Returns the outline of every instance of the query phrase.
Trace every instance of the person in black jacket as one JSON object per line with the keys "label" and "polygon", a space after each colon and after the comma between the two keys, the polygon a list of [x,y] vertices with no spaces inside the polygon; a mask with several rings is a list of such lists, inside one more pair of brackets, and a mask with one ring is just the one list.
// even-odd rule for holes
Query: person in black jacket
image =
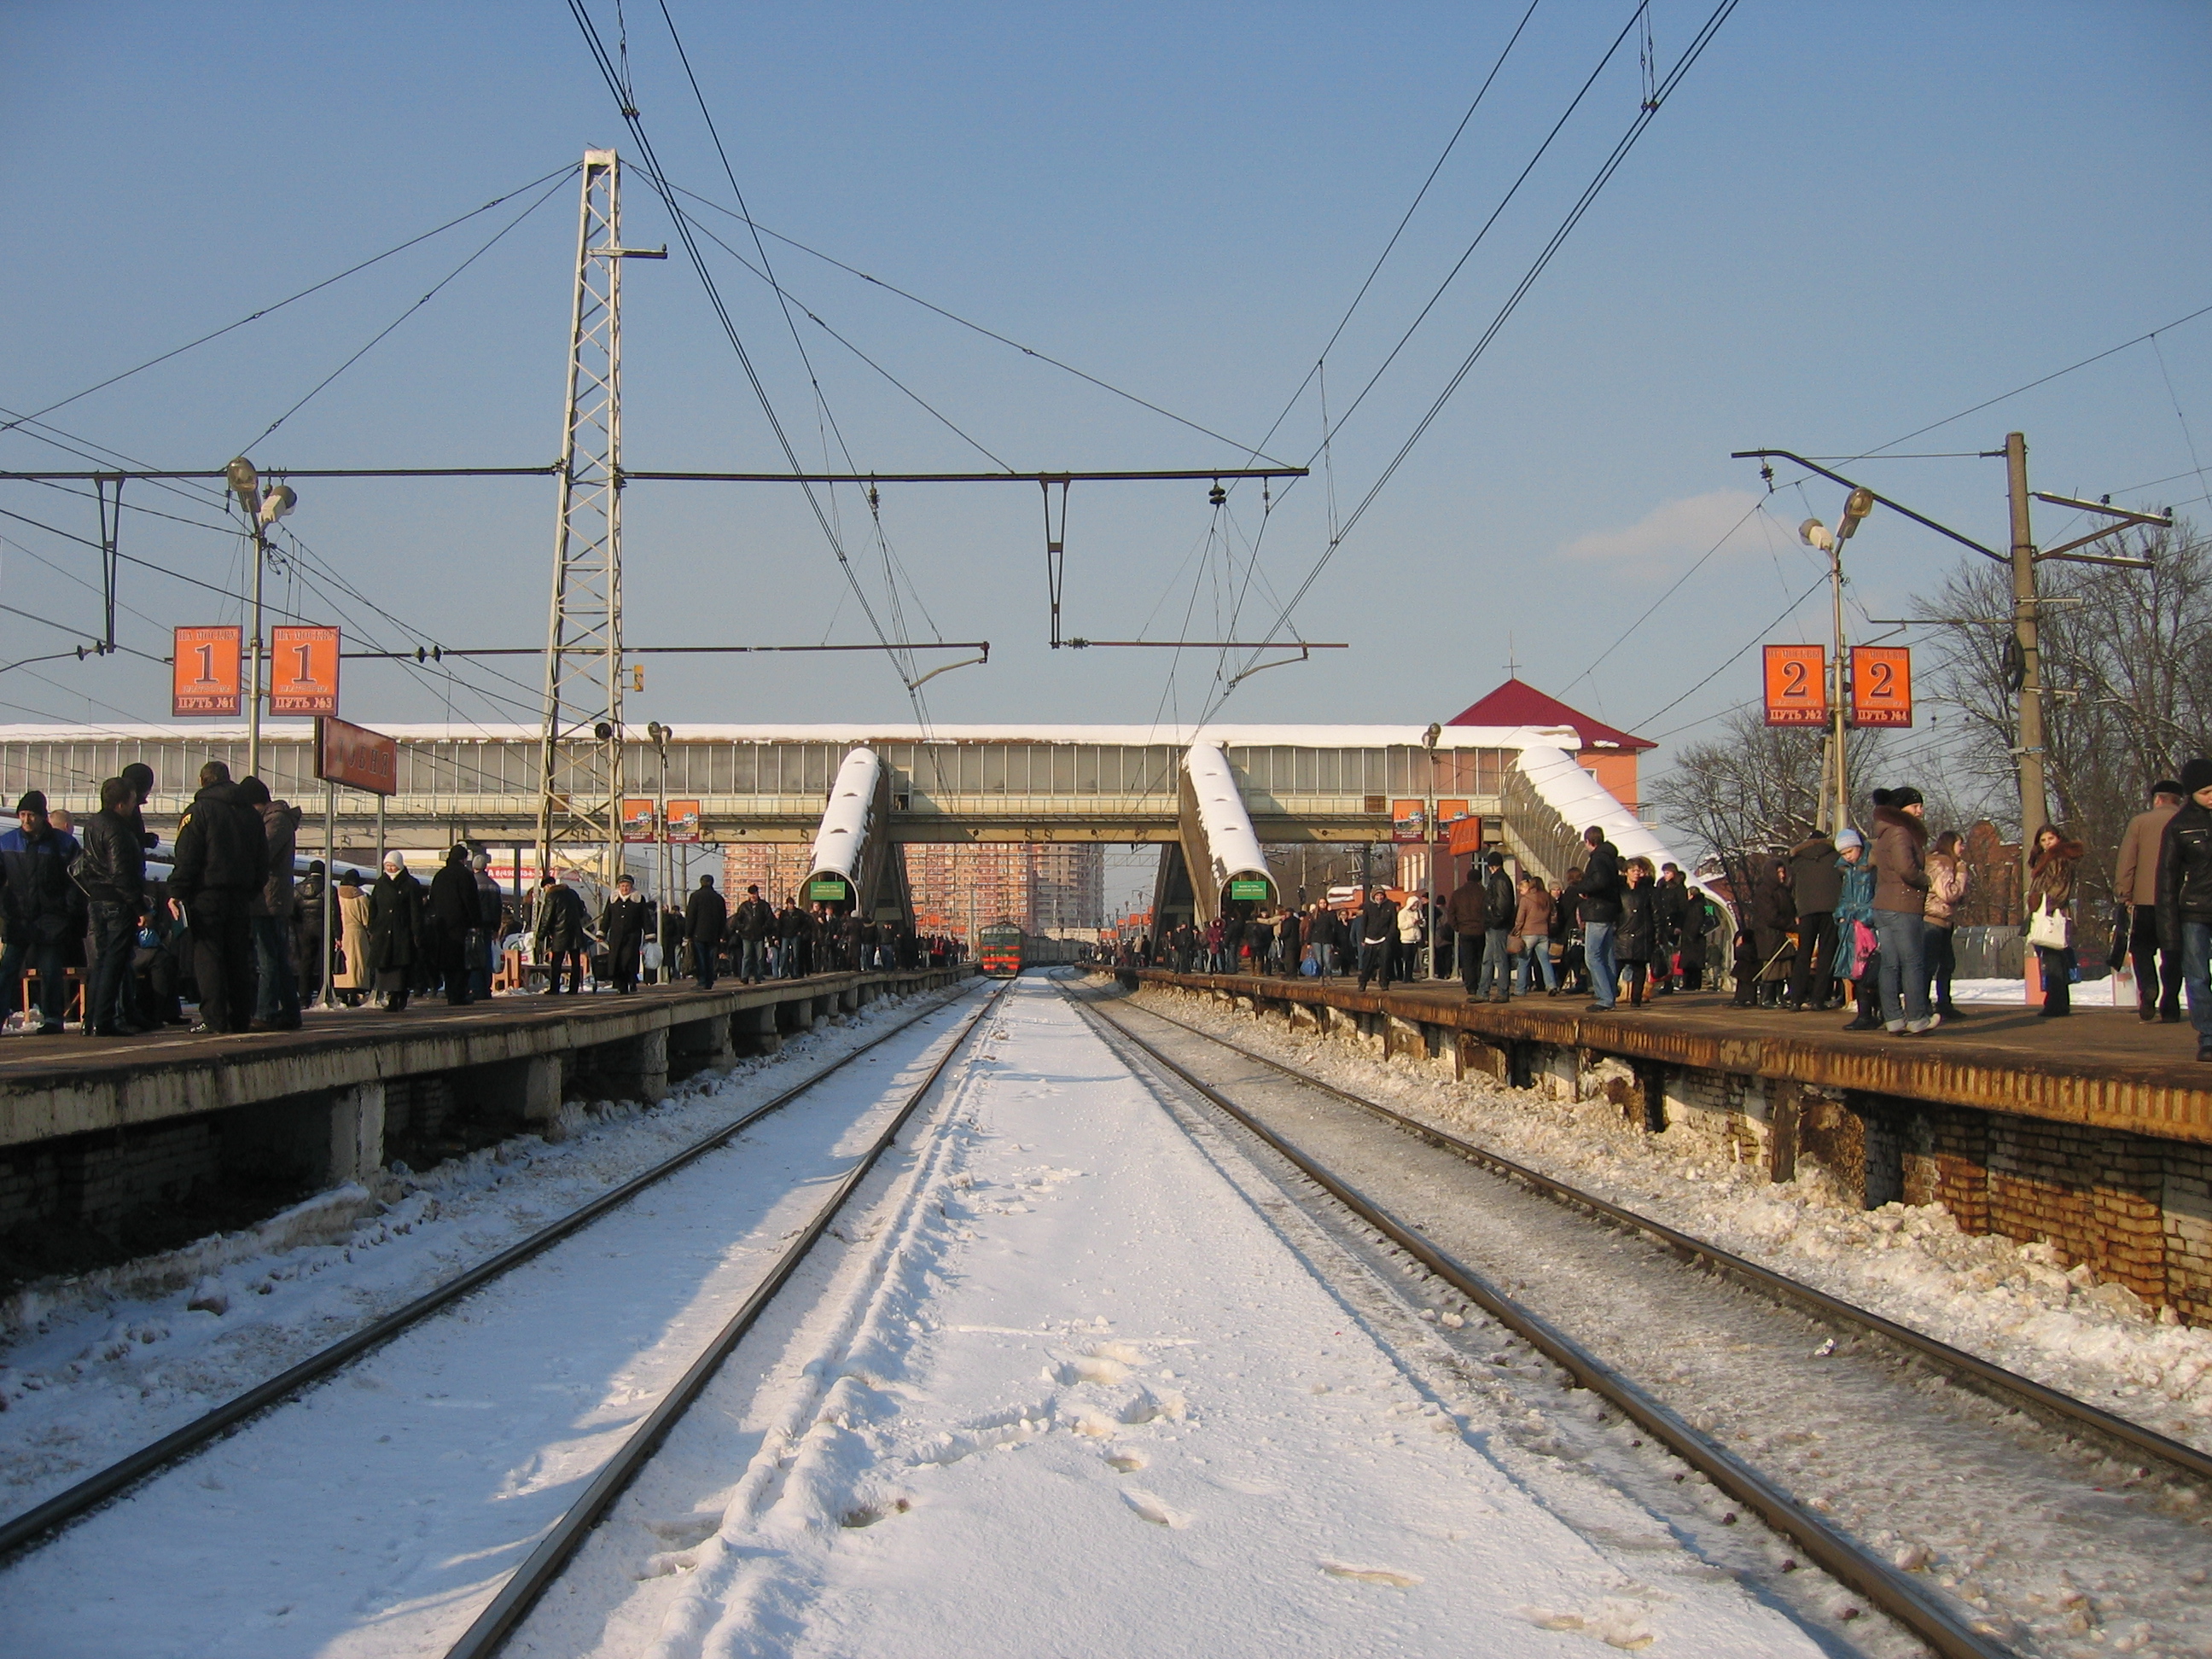
{"label": "person in black jacket", "polygon": [[1657,920],[1655,955],[1652,963],[1652,996],[1671,995],[1674,989],[1674,958],[1681,945],[1684,927],[1688,918],[1690,896],[1685,872],[1672,861],[1662,864],[1653,894]]}
{"label": "person in black jacket", "polygon": [[193,945],[193,974],[200,994],[198,1033],[243,1032],[252,1018],[254,987],[250,906],[267,880],[269,860],[266,830],[259,811],[242,800],[224,763],[210,760],[200,772],[201,787],[179,824],[170,884],[173,910],[188,921]]}
{"label": "person in black jacket", "polygon": [[1591,825],[1583,832],[1586,860],[1577,886],[1584,954],[1593,998],[1591,1012],[1610,1012],[1617,1001],[1619,973],[1613,943],[1614,930],[1620,920],[1622,884],[1618,849],[1607,840],[1600,826]]}
{"label": "person in black jacket", "polygon": [[1390,985],[1390,957],[1397,940],[1398,908],[1382,887],[1370,888],[1367,900],[1359,912],[1355,929],[1358,954],[1358,987],[1364,992],[1371,977],[1380,975],[1380,990],[1387,991]]}
{"label": "person in black jacket", "polygon": [[481,907],[467,846],[459,843],[450,849],[445,862],[434,877],[428,890],[428,912],[432,927],[433,960],[444,983],[447,1002],[451,1006],[465,1006],[471,1002],[471,937],[480,919]]}
{"label": "person in black jacket", "polygon": [[119,777],[107,780],[100,787],[101,808],[84,825],[84,852],[76,871],[76,881],[89,902],[94,959],[85,1014],[87,1027],[98,1036],[137,1036],[153,1025],[137,1008],[136,986],[131,969],[144,894],[144,848],[131,786]]}
{"label": "person in black jacket", "polygon": [[1842,872],[1832,837],[1820,833],[1795,846],[1789,855],[1788,890],[1793,900],[1798,941],[1784,1006],[1789,1012],[1826,1012],[1832,1005],[1825,992],[1835,981],[1832,966],[1838,940],[1834,913],[1842,892]]}
{"label": "person in black jacket", "polygon": [[616,893],[603,908],[598,925],[610,957],[610,973],[617,994],[633,994],[638,983],[643,944],[653,921],[652,903],[635,894],[634,879],[626,873],[617,878]]}
{"label": "person in black jacket", "polygon": [[426,954],[428,929],[424,916],[424,890],[398,851],[386,853],[380,874],[371,892],[369,953],[375,973],[375,988],[388,1011],[397,1012],[406,1008],[416,969],[422,963]]}
{"label": "person in black jacket", "polygon": [[1486,854],[1483,890],[1485,910],[1481,967],[1474,995],[1486,994],[1491,1002],[1510,1001],[1511,928],[1517,907],[1517,896],[1513,883],[1504,872],[1503,855],[1494,852]]}
{"label": "person in black jacket", "polygon": [[20,798],[17,809],[18,828],[0,836],[0,934],[4,934],[5,950],[0,956],[0,983],[6,995],[0,1016],[21,1004],[22,975],[27,970],[39,974],[40,1035],[61,1035],[67,1007],[66,968],[75,944],[84,936],[84,895],[70,878],[70,867],[82,850],[73,836],[51,824],[43,793],[33,789]]}
{"label": "person in black jacket", "polygon": [[1626,861],[1614,938],[1615,958],[1629,980],[1631,1007],[1644,1006],[1648,970],[1657,949],[1658,912],[1656,884],[1652,881],[1653,869],[1649,860],[1639,856]]}
{"label": "person in black jacket", "polygon": [[[714,877],[703,874],[688,902],[685,913],[686,930],[696,986],[701,991],[711,989],[714,981],[717,953],[729,920],[723,896],[714,890]],[[757,963],[757,945],[753,960]]]}
{"label": "person in black jacket", "polygon": [[2179,780],[2185,796],[2184,804],[2167,822],[2161,836],[2157,868],[2155,908],[2161,953],[2177,954],[2181,963],[2191,1020],[2197,1034],[2199,1061],[2212,1061],[2212,761],[2199,757],[2186,763]]}
{"label": "person in black jacket", "polygon": [[771,907],[762,898],[757,884],[747,886],[745,899],[739,903],[731,923],[738,949],[735,975],[744,983],[760,983],[768,976],[765,959],[767,943],[776,930],[776,917]]}

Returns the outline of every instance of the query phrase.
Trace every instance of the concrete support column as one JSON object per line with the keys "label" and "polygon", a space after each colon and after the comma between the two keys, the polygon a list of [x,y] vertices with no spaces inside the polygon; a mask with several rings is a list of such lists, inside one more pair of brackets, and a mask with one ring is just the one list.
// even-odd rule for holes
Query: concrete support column
{"label": "concrete support column", "polygon": [[460,1089],[471,1110],[532,1128],[550,1142],[565,1139],[568,1129],[562,1111],[565,1078],[562,1055],[542,1054],[472,1068],[461,1075]]}
{"label": "concrete support column", "polygon": [[669,1032],[665,1027],[601,1047],[602,1060],[594,1069],[595,1077],[614,1097],[635,1100],[650,1106],[669,1097]]}
{"label": "concrete support column", "polygon": [[838,1002],[841,1011],[848,1012],[857,1012],[861,1006],[865,996],[872,997],[877,987],[871,982],[865,985],[857,983],[846,988],[839,994]]}
{"label": "concrete support column", "polygon": [[380,1169],[384,1162],[385,1085],[380,1079],[332,1091],[328,1115],[327,1179],[332,1186],[365,1180]]}
{"label": "concrete support column", "polygon": [[779,1027],[777,1005],[768,1004],[737,1011],[730,1020],[738,1053],[747,1055],[772,1055],[779,1052],[783,1040]]}
{"label": "concrete support column", "polygon": [[734,1062],[736,1055],[732,1036],[732,1022],[729,1017],[718,1015],[708,1018],[686,1022],[671,1026],[667,1034],[669,1055],[672,1062],[690,1069],[727,1070]]}

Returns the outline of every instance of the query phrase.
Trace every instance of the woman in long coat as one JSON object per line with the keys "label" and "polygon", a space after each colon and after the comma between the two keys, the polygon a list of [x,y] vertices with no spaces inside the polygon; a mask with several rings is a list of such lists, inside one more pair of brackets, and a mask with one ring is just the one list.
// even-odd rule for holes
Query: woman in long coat
{"label": "woman in long coat", "polygon": [[349,1006],[358,1006],[364,994],[373,987],[374,976],[369,959],[371,928],[369,896],[361,889],[359,876],[349,870],[340,877],[336,894],[343,961],[333,975],[332,986]]}
{"label": "woman in long coat", "polygon": [[[2038,831],[2031,860],[2026,901],[2027,920],[2032,926],[2039,910],[2046,910],[2062,918],[2069,940],[2073,933],[2072,902],[2074,896],[2075,867],[2087,849],[2082,843],[2068,839],[2047,824]],[[2039,1013],[2046,1018],[2070,1015],[2070,981],[2075,954],[2070,943],[2062,948],[2036,946],[2043,982],[2044,1001]]]}
{"label": "woman in long coat", "polygon": [[1614,935],[1615,955],[1619,966],[1628,976],[1631,987],[1630,1006],[1644,1006],[1647,975],[1657,950],[1656,890],[1652,883],[1653,867],[1648,859],[1638,856],[1627,860],[1623,868],[1624,886],[1620,896],[1620,912]]}
{"label": "woman in long coat", "polygon": [[406,1006],[414,969],[425,959],[424,889],[405,866],[403,856],[396,852],[386,854],[383,871],[371,893],[369,953],[376,975],[376,988],[389,1011],[398,1012]]}

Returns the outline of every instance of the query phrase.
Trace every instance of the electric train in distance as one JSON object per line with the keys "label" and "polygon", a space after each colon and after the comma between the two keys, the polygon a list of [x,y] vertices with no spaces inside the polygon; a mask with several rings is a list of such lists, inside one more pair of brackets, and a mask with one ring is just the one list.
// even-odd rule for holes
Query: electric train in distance
{"label": "electric train in distance", "polygon": [[978,960],[982,972],[989,977],[1008,978],[1018,976],[1024,967],[1025,939],[1022,927],[1009,921],[984,926],[977,933]]}

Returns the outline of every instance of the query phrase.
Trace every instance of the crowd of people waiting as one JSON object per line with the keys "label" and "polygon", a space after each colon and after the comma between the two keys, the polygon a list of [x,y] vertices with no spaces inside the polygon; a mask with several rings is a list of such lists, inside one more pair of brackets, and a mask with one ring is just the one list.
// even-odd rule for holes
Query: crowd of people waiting
{"label": "crowd of people waiting", "polygon": [[[1436,978],[1458,974],[1469,999],[1502,1002],[1542,987],[1550,997],[1587,992],[1594,1012],[1700,987],[1714,944],[1731,934],[1735,1006],[1814,1012],[1850,1009],[1846,1030],[1920,1036],[1965,1014],[1954,1000],[1955,927],[1972,882],[1959,832],[1929,836],[1922,793],[1903,787],[1872,792],[1871,838],[1848,826],[1762,857],[1733,917],[1674,864],[1621,855],[1597,825],[1583,835],[1583,863],[1549,885],[1532,873],[1510,876],[1502,854],[1487,853],[1431,915],[1419,896],[1369,885],[1344,909],[1324,904],[1218,917],[1202,930],[1188,922],[1133,945],[1133,957],[1192,972],[1357,976],[1359,988],[1423,976],[1424,953]],[[2212,760],[2197,759],[2152,786],[2150,806],[2130,823],[2115,860],[2113,967],[2132,961],[2140,1019],[2179,1024],[2185,988],[2201,1060],[2212,1061]],[[2035,953],[2044,1018],[2069,1017],[2076,972],[2077,877],[2087,848],[2047,824],[2033,837],[2021,905],[2024,945]]]}
{"label": "crowd of people waiting", "polygon": [[725,971],[747,982],[829,971],[949,965],[965,954],[962,942],[787,899],[779,910],[751,887],[732,916],[708,875],[681,908],[655,907],[624,874],[594,920],[580,891],[554,875],[545,876],[526,917],[491,875],[488,854],[456,844],[426,886],[398,851],[386,854],[373,882],[344,869],[329,895],[334,925],[325,940],[325,865],[316,860],[301,873],[296,840],[302,813],[252,776],[234,781],[225,763],[209,761],[178,829],[166,878],[148,857],[160,844],[142,816],[155,781],[151,768],[135,763],[100,785],[100,808],[80,826],[34,788],[16,801],[16,827],[0,835],[0,1018],[21,1009],[29,1031],[56,1036],[66,1030],[73,985],[82,989],[82,1029],[94,1036],[129,1036],[173,1025],[206,1034],[296,1029],[325,986],[343,1004],[403,1011],[412,996],[440,993],[461,1006],[491,996],[502,951],[527,945],[550,993],[579,993],[597,960],[616,993],[635,992],[642,977],[649,939],[670,966],[708,989]]}

